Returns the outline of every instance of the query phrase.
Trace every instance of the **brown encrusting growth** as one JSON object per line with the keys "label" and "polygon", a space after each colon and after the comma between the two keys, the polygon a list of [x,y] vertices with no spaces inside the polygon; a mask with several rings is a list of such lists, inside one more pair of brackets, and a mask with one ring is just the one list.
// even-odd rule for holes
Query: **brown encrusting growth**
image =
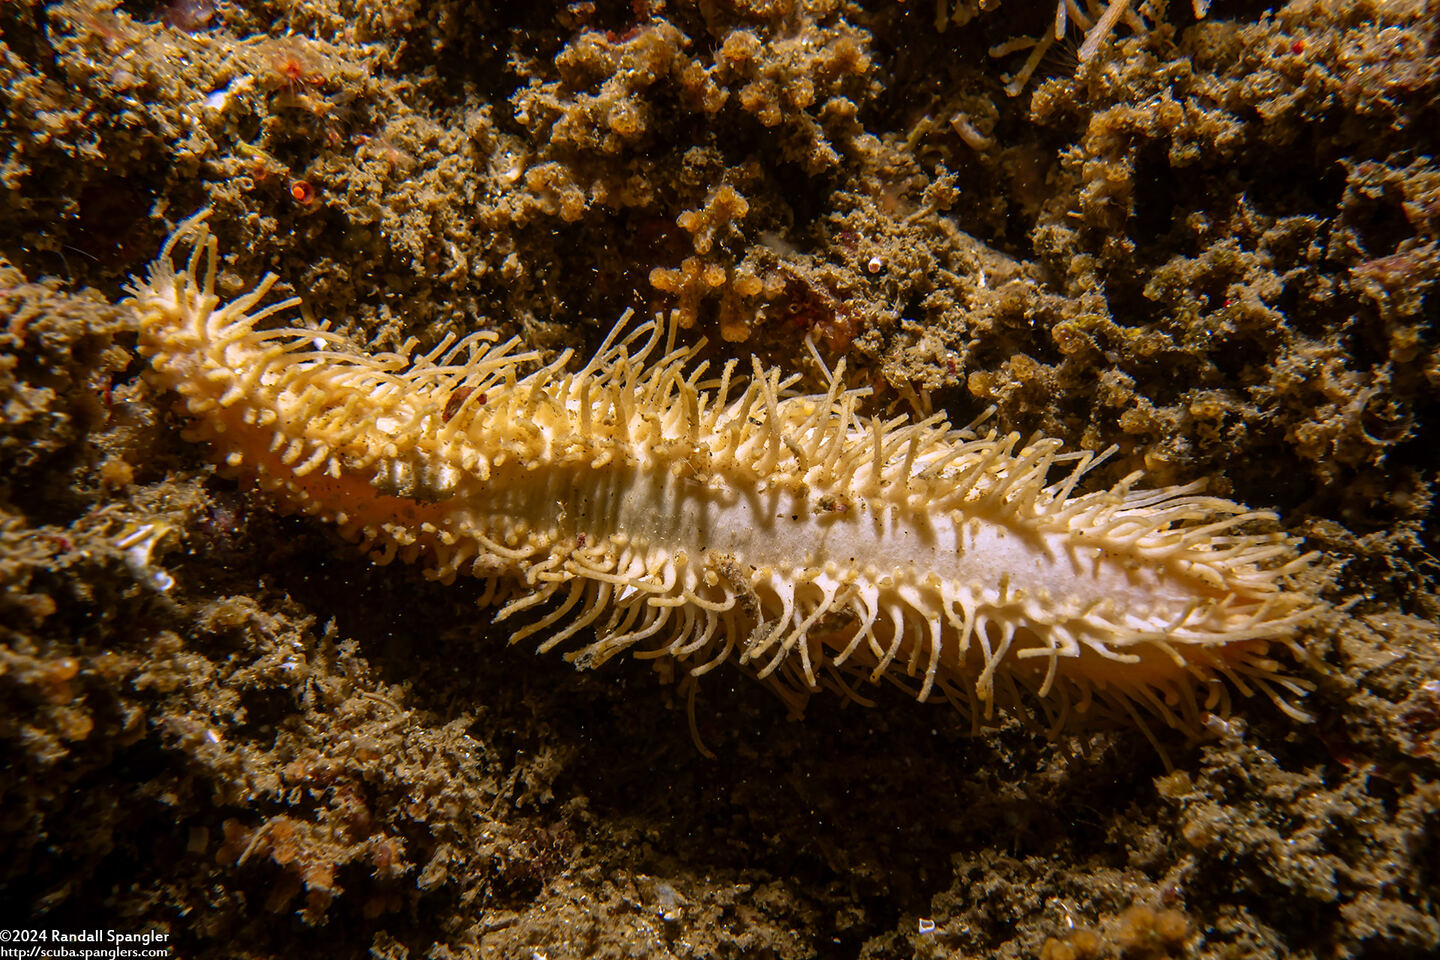
{"label": "brown encrusting growth", "polygon": [[[1436,281],[1440,277],[1440,41],[1434,0],[582,0],[518,5],[463,0],[61,0],[0,3],[0,890],[9,925],[171,933],[175,956],[1426,958],[1440,949]],[[899,692],[861,687],[878,709],[856,709],[840,696],[811,698],[802,723],[758,685],[723,669],[682,685],[656,681],[643,662],[580,672],[503,640],[540,610],[499,627],[476,606],[488,583],[463,575],[447,586],[423,577],[424,564],[376,570],[304,518],[283,518],[183,441],[173,397],[143,379],[135,314],[119,304],[177,221],[205,207],[222,242],[215,292],[223,304],[280,274],[275,295],[332,320],[326,355],[431,352],[447,335],[514,337],[535,358],[516,382],[571,350],[591,358],[616,316],[669,318],[678,348],[798,376],[794,391],[823,396],[842,359],[858,417],[952,420],[1103,451],[1074,493],[1104,492],[1138,469],[1158,488],[1206,479],[1207,495],[1275,512],[1284,536],[1321,552],[1318,618],[1285,674],[1314,685],[1297,724],[1262,695],[1225,718],[1200,714],[1200,741],[1147,720],[1173,771],[1132,727],[1053,740],[1002,713],[977,737],[945,706],[919,707]],[[453,389],[434,416],[447,424],[489,396]],[[715,569],[763,617],[743,569]],[[842,514],[852,504],[830,492],[811,506]],[[651,663],[662,681],[684,680],[667,657]]]}

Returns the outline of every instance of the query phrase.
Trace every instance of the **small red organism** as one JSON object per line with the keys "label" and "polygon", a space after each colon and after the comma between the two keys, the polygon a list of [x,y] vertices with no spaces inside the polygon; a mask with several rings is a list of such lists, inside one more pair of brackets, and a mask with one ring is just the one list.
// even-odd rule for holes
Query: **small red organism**
{"label": "small red organism", "polygon": [[323,84],[326,78],[320,67],[319,59],[300,40],[288,38],[277,40],[268,46],[269,64],[273,74],[272,82],[275,87],[284,90],[293,96],[298,95],[305,86],[317,87]]}
{"label": "small red organism", "polygon": [[786,309],[790,322],[808,332],[814,332],[834,355],[843,354],[859,331],[860,321],[852,316],[848,307],[828,291],[811,283],[799,276],[793,275],[787,278],[784,295],[787,302]]}
{"label": "small red organism", "polygon": [[814,332],[829,351],[837,356],[850,349],[850,343],[860,331],[861,319],[852,315],[848,307],[830,291],[810,282],[798,275],[790,275],[785,282],[785,311],[792,323],[806,332]]}
{"label": "small red organism", "polygon": [[1303,39],[1297,39],[1290,45],[1290,52],[1295,55],[1302,54],[1305,48],[1305,43]]}
{"label": "small red organism", "polygon": [[833,355],[842,355],[848,350],[855,336],[859,333],[862,323],[860,318],[851,314],[850,310],[843,305],[830,317],[818,322],[813,326]]}
{"label": "small red organism", "polygon": [[317,192],[314,186],[305,180],[294,180],[288,189],[292,199],[303,206],[308,206],[316,200]]}
{"label": "small red organism", "polygon": [[[451,393],[442,412],[442,423],[446,423],[456,415],[467,399],[473,392],[474,387],[459,387]],[[476,397],[476,405],[483,405],[486,401],[486,395],[482,393]]]}

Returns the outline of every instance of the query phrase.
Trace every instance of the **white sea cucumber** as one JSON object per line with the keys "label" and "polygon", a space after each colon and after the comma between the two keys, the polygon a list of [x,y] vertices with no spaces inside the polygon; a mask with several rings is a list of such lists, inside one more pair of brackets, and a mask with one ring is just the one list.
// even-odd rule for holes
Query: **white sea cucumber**
{"label": "white sea cucumber", "polygon": [[[181,224],[132,296],[153,384],[179,395],[190,439],[207,443],[221,465],[253,479],[281,508],[325,518],[384,565],[399,556],[446,583],[463,571],[485,580],[485,602],[502,602],[496,621],[533,608],[546,613],[511,633],[511,641],[538,635],[542,653],[580,636],[568,659],[592,668],[623,652],[674,659],[696,677],[733,658],[797,705],[823,684],[862,700],[857,684],[892,679],[925,700],[942,693],[980,723],[1001,707],[1026,702],[1054,733],[1080,717],[1152,717],[1180,729],[1195,730],[1204,711],[1229,712],[1231,691],[1263,690],[1290,715],[1305,716],[1293,701],[1307,688],[1266,654],[1271,642],[1290,644],[1319,603],[1302,582],[1312,560],[1274,526],[1273,515],[1197,492],[1201,484],[1136,491],[1136,475],[1095,493],[1074,492],[1096,459],[1092,453],[1062,453],[1060,441],[953,430],[942,418],[881,420],[861,414],[867,391],[845,390],[838,372],[826,394],[797,395],[789,378],[752,358],[743,379],[732,359],[711,380],[694,347],[676,347],[674,325],[618,323],[593,358],[575,370],[568,350],[548,362],[486,332],[444,341],[428,353],[357,354],[325,329],[258,328],[299,301],[292,299],[257,309],[276,278],[224,305],[213,292],[218,250],[201,214]],[[172,259],[182,241],[192,248],[183,270]]]}

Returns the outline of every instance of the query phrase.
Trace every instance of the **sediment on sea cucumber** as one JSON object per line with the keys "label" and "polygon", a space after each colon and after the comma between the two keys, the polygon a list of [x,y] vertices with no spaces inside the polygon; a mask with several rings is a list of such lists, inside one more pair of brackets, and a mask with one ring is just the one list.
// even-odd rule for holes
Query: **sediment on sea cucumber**
{"label": "sediment on sea cucumber", "polygon": [[145,278],[131,289],[152,384],[178,395],[189,439],[207,444],[221,466],[253,480],[279,507],[329,521],[382,565],[400,557],[445,583],[462,573],[480,578],[501,622],[534,610],[510,641],[534,637],[542,653],[564,645],[578,667],[597,667],[621,653],[670,658],[697,677],[730,660],[770,683],[795,707],[822,686],[864,703],[866,685],[893,681],[923,700],[943,698],[961,707],[977,728],[1006,707],[1055,733],[1086,719],[1158,722],[1194,731],[1206,712],[1228,713],[1233,692],[1262,691],[1292,717],[1307,686],[1268,655],[1275,642],[1299,651],[1295,633],[1319,608],[1304,580],[1312,562],[1265,512],[1199,493],[1200,484],[1141,490],[1134,475],[1106,490],[1076,492],[1097,456],[1061,450],[1060,441],[952,429],[941,417],[883,419],[862,413],[868,391],[844,389],[841,366],[825,393],[797,394],[798,376],[731,360],[714,372],[661,320],[617,324],[589,362],[576,364],[570,350],[549,359],[485,332],[447,338],[430,350],[361,355],[325,329],[265,327],[299,300],[261,305],[276,277],[228,304],[216,297],[217,245],[201,213],[180,225]]}

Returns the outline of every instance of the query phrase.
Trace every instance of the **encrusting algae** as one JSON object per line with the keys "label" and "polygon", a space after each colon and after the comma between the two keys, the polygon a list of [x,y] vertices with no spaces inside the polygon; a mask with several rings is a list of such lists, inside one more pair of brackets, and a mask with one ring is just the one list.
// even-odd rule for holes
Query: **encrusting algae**
{"label": "encrusting algae", "polygon": [[[883,420],[858,413],[867,390],[844,390],[841,365],[825,394],[798,395],[790,378],[753,360],[748,380],[731,360],[710,380],[695,347],[675,347],[675,324],[618,322],[590,362],[572,372],[570,351],[524,375],[540,358],[486,332],[446,340],[429,352],[358,355],[325,329],[257,328],[299,301],[259,306],[276,277],[226,305],[214,293],[217,246],[200,213],[181,224],[132,296],[153,384],[179,394],[190,440],[207,442],[219,463],[256,481],[282,508],[322,517],[384,565],[399,556],[446,583],[463,571],[485,580],[484,602],[503,602],[496,620],[557,601],[542,618],[513,632],[511,642],[539,634],[543,653],[592,628],[595,637],[566,655],[578,667],[596,667],[620,653],[672,658],[698,677],[732,657],[798,707],[821,685],[862,701],[856,681],[895,681],[923,701],[942,694],[979,724],[1000,707],[1030,705],[1053,734],[1084,718],[1145,720],[1194,731],[1205,711],[1228,712],[1231,691],[1262,690],[1291,716],[1305,717],[1291,699],[1308,689],[1266,654],[1272,642],[1288,643],[1319,606],[1302,581],[1313,560],[1282,532],[1248,532],[1274,515],[1196,492],[1201,484],[1135,491],[1136,473],[1110,489],[1077,495],[1074,488],[1100,458],[1090,452],[1062,453],[1060,441],[952,429],[940,416]],[[182,242],[192,246],[183,270],[172,259]]]}

